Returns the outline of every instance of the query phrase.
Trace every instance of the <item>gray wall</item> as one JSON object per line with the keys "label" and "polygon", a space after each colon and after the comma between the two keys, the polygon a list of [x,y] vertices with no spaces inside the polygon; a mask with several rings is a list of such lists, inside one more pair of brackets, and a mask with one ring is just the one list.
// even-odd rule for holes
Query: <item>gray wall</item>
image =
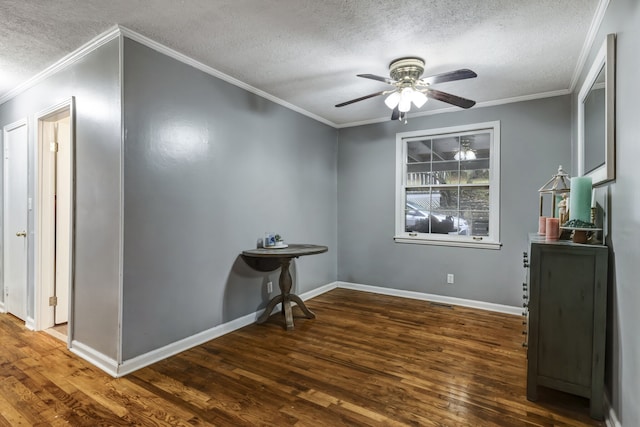
{"label": "gray wall", "polygon": [[[75,251],[74,328],[73,335],[74,339],[113,359],[117,358],[118,338],[120,203],[120,97],[118,40],[113,40],[28,90],[0,106],[0,127],[25,117],[29,119],[29,197],[36,199],[34,191],[36,132],[35,113],[75,96],[76,104],[76,162]],[[29,211],[29,239],[28,316],[34,316],[34,211]]]}
{"label": "gray wall", "polygon": [[296,259],[293,271],[295,292],[301,293],[337,280],[337,213],[336,130],[220,80],[125,38],[124,53],[124,115],[126,134],[124,146],[124,238],[123,361],[263,308],[268,300],[264,285],[271,279],[277,287],[277,273],[265,274],[250,270],[238,255],[244,250],[254,247],[267,230],[279,233],[289,242],[325,244],[329,247],[329,253]]}
{"label": "gray wall", "polygon": [[[640,339],[638,333],[640,322],[640,313],[637,306],[640,301],[640,288],[637,283],[640,272],[638,244],[640,240],[640,177],[638,170],[640,123],[638,101],[640,86],[637,71],[640,67],[640,4],[635,0],[612,0],[597,35],[585,68],[579,81],[573,103],[577,106],[577,92],[581,86],[592,62],[606,35],[610,33],[617,33],[616,90],[616,181],[605,186],[609,192],[609,226],[610,234],[607,239],[610,250],[610,275],[608,306],[608,335],[606,369],[609,398],[619,420],[625,426],[640,426],[640,406],[637,401],[640,394]],[[577,120],[574,113],[573,126],[577,133]]]}
{"label": "gray wall", "polygon": [[[340,130],[338,162],[338,280],[436,294],[514,306],[521,305],[523,279],[522,252],[527,250],[527,233],[537,230],[538,206],[538,190],[557,170],[559,163],[568,166],[570,162],[570,96],[564,96],[429,116],[410,118],[406,126],[395,121]],[[394,243],[393,239],[395,224],[395,134],[401,132],[484,122],[498,120],[501,124],[501,201],[500,236],[503,247],[499,250]],[[446,285],[446,273],[455,274],[455,285]]]}

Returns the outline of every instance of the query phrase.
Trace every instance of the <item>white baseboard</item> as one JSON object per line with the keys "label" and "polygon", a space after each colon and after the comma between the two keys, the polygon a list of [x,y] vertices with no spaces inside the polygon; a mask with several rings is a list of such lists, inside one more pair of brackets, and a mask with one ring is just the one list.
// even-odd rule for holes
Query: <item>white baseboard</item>
{"label": "white baseboard", "polygon": [[28,316],[26,322],[25,321],[25,326],[28,330],[33,331],[34,331],[36,330],[35,325],[35,320],[31,317]]}
{"label": "white baseboard", "polygon": [[241,328],[255,322],[262,311],[243,316],[239,318],[214,327],[157,349],[125,361],[118,367],[117,376],[123,376],[137,370],[204,343]]}
{"label": "white baseboard", "polygon": [[327,284],[304,293],[299,296],[303,301],[314,298],[338,287],[339,282],[333,282],[328,284]]}
{"label": "white baseboard", "polygon": [[[234,331],[255,322],[265,310],[260,310],[214,327],[147,353],[140,355],[128,360],[124,361],[118,368],[115,376],[123,376],[137,370],[204,343]],[[337,287],[336,281],[299,295],[302,300],[306,300],[310,299]],[[279,306],[275,306],[274,312],[279,310]]]}
{"label": "white baseboard", "polygon": [[442,303],[473,308],[515,315],[520,315],[523,310],[519,307],[510,306],[486,302],[439,295],[412,291],[394,289],[360,284],[347,282],[337,282],[337,287],[368,292],[413,299]]}
{"label": "white baseboard", "polygon": [[[141,355],[125,361],[118,365],[116,361],[104,355],[77,341],[73,341],[70,350],[75,354],[92,363],[114,377],[120,377],[184,351],[254,323],[264,310],[260,310],[222,324]],[[299,295],[302,300],[307,300],[313,298],[336,288],[342,288],[413,299],[430,301],[511,314],[520,314],[520,308],[497,304],[418,292],[393,289],[347,282],[332,282]],[[280,310],[280,306],[274,307],[274,312]]]}
{"label": "white baseboard", "polygon": [[3,301],[0,301],[0,313],[4,313],[6,312],[5,308],[5,305]]}
{"label": "white baseboard", "polygon": [[64,334],[52,328],[48,328],[41,331],[57,339],[66,343],[68,342],[68,337]]}
{"label": "white baseboard", "polygon": [[69,350],[73,353],[104,371],[110,375],[117,378],[118,366],[117,361],[111,358],[76,340],[72,340]]}
{"label": "white baseboard", "polygon": [[607,412],[607,415],[605,419],[605,424],[609,427],[622,427],[621,423],[618,419],[615,411],[610,403],[610,399],[608,393],[605,393],[605,408]]}

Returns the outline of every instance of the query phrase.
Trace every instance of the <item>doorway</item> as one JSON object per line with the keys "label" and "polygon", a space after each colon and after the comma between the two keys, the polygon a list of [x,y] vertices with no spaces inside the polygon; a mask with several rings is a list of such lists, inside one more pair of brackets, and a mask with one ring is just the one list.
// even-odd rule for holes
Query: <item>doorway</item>
{"label": "doorway", "polygon": [[66,102],[52,107],[38,115],[38,201],[37,221],[38,225],[36,286],[37,312],[36,327],[68,342],[71,338],[71,323],[70,319],[73,276],[73,235],[74,165],[73,161],[74,143],[74,129],[73,98]]}
{"label": "doorway", "polygon": [[25,119],[3,127],[4,154],[3,221],[3,261],[4,307],[5,311],[27,322],[27,272],[28,232],[27,228],[28,218],[28,133],[27,120]]}

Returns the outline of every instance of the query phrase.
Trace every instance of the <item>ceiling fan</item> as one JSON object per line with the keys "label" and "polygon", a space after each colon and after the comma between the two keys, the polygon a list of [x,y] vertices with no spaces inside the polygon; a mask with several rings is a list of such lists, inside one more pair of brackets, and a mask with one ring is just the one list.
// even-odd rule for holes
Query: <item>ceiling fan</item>
{"label": "ceiling fan", "polygon": [[477,77],[476,73],[468,69],[462,69],[422,78],[425,63],[423,59],[416,57],[406,57],[393,60],[389,66],[390,78],[383,77],[371,74],[360,74],[356,76],[383,82],[393,86],[393,89],[377,92],[338,104],[335,107],[341,107],[381,95],[386,95],[385,104],[393,110],[391,120],[406,120],[406,114],[410,110],[412,102],[418,109],[430,98],[445,102],[463,108],[468,109],[475,105],[475,101],[430,88],[434,84]]}

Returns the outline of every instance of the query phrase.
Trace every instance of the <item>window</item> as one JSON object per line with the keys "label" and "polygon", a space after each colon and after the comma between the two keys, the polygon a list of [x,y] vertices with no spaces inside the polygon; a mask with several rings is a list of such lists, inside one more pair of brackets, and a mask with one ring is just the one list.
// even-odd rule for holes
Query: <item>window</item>
{"label": "window", "polygon": [[492,122],[446,128],[400,133],[396,137],[396,242],[478,247],[499,249],[499,167],[500,123]]}

